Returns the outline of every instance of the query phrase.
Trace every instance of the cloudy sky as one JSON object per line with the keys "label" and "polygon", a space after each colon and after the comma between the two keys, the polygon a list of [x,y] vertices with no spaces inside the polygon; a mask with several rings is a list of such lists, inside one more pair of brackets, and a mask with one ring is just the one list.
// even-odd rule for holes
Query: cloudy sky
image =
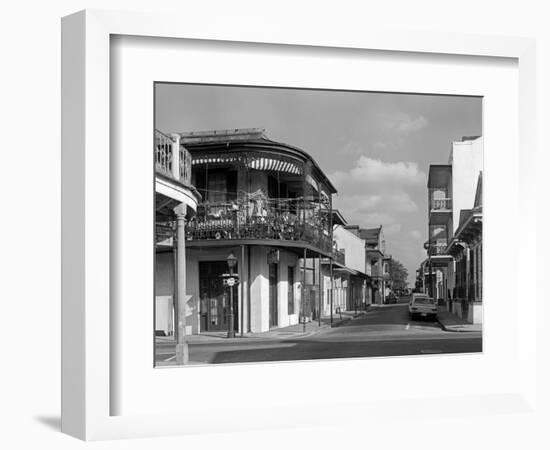
{"label": "cloudy sky", "polygon": [[348,223],[367,227],[384,226],[387,251],[403,263],[409,272],[409,284],[414,285],[415,270],[426,255],[422,246],[427,237],[427,175],[429,164],[447,164],[452,141],[464,136],[481,135],[482,102],[480,98],[401,94],[192,85],[176,84],[156,84],[156,128],[164,132],[174,132],[236,128],[264,128],[269,139],[290,144],[301,148],[313,156],[338,189],[333,205],[342,212]]}

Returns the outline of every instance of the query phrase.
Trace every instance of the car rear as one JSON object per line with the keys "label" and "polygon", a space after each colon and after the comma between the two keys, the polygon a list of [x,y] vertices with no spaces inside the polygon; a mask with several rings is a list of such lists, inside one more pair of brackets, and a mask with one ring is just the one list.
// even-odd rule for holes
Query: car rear
{"label": "car rear", "polygon": [[429,317],[435,319],[437,315],[437,305],[434,299],[426,296],[414,296],[411,301],[409,305],[409,311],[411,319],[417,316],[424,317]]}

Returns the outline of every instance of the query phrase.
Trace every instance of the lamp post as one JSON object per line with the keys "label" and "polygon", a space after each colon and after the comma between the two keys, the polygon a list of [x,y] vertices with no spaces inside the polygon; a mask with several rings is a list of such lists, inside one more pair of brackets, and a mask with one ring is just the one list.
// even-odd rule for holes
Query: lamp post
{"label": "lamp post", "polygon": [[[230,284],[228,283],[230,294],[228,322],[228,329],[227,338],[235,338],[234,323],[233,298],[233,291],[234,281]],[[237,262],[237,258],[234,255],[232,251],[227,258],[227,262],[229,270],[230,277],[234,276],[233,275],[233,270]]]}

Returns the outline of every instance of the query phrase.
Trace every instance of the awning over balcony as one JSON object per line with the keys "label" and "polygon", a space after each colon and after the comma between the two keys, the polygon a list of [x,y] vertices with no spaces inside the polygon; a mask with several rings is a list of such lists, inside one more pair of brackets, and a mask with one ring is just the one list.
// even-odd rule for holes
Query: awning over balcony
{"label": "awning over balcony", "polygon": [[482,232],[482,207],[480,206],[470,210],[461,210],[460,223],[452,241],[450,243],[447,249],[449,252],[455,254],[463,249],[465,245],[472,243],[475,239],[480,237]]}
{"label": "awning over balcony", "polygon": [[303,175],[303,168],[300,163],[293,161],[288,158],[280,157],[275,155],[271,156],[259,156],[250,153],[248,154],[228,153],[224,154],[199,156],[193,158],[192,166],[198,166],[231,164],[240,163],[245,167],[249,169],[278,172],[296,175]]}
{"label": "awning over balcony", "polygon": [[371,278],[370,276],[364,273],[350,268],[345,266],[340,266],[336,267],[336,265],[333,269],[335,273],[345,274],[349,275],[354,276],[368,280],[372,279]]}
{"label": "awning over balcony", "polygon": [[230,130],[214,130],[208,131],[179,133],[182,145],[193,154],[193,165],[239,163],[250,169],[285,173],[295,175],[310,174],[319,185],[320,190],[325,189],[330,194],[336,193],[335,187],[311,156],[302,149],[284,143],[273,141],[267,138],[263,129],[234,129]]}

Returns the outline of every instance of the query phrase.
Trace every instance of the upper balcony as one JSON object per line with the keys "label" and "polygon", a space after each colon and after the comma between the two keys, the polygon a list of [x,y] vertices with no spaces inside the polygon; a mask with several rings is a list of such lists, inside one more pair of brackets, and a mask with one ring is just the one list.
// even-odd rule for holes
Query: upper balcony
{"label": "upper balcony", "polygon": [[333,185],[310,155],[298,148],[269,140],[262,129],[238,129],[180,133],[180,143],[192,154],[192,182],[202,196],[203,202],[199,205],[196,217],[187,224],[189,246],[216,245],[213,241],[230,241],[235,245],[240,240],[253,245],[273,245],[288,247],[304,247],[318,252],[326,257],[332,256],[332,196],[336,191]]}
{"label": "upper balcony", "polygon": [[449,254],[446,252],[447,244],[440,244],[436,243],[428,247],[427,251],[430,256],[440,256]]}
{"label": "upper balcony", "polygon": [[155,129],[155,169],[157,174],[163,175],[171,179],[186,185],[191,185],[192,167],[192,159],[191,155],[179,142],[179,138],[174,138],[170,136],[166,135]]}
{"label": "upper balcony", "polygon": [[[182,205],[186,205],[186,213],[188,217],[193,215],[201,198],[201,196],[191,183],[192,167],[192,158],[190,153],[182,146],[178,135],[169,136],[155,129],[154,134],[155,182],[155,215],[157,223],[160,221],[165,222],[172,220],[174,213],[174,209]],[[168,242],[168,240],[159,238],[159,242]]]}
{"label": "upper balcony", "polygon": [[187,223],[187,238],[188,245],[194,246],[193,241],[199,241],[199,245],[205,241],[262,241],[263,245],[270,245],[310,247],[321,251],[326,256],[332,256],[343,262],[343,254],[333,248],[329,228],[329,215],[325,214],[309,202],[303,200],[289,199],[284,203],[279,198],[276,205],[272,202],[268,201],[259,205],[254,201],[243,203],[236,202],[228,203],[204,203],[199,205],[196,216]]}
{"label": "upper balcony", "polygon": [[430,214],[437,213],[448,212],[452,212],[452,200],[450,194],[448,190],[444,188],[429,188],[429,202]]}
{"label": "upper balcony", "polygon": [[448,165],[430,165],[427,188],[428,187],[429,220],[431,224],[435,224],[442,225],[447,223],[448,217],[452,212],[452,199],[451,190],[452,166]]}
{"label": "upper balcony", "polygon": [[389,273],[384,271],[382,266],[378,265],[374,265],[371,269],[371,276],[374,278],[389,278]]}
{"label": "upper balcony", "polygon": [[342,265],[343,267],[345,264],[345,249],[340,249],[332,248],[332,253],[334,261]]}

